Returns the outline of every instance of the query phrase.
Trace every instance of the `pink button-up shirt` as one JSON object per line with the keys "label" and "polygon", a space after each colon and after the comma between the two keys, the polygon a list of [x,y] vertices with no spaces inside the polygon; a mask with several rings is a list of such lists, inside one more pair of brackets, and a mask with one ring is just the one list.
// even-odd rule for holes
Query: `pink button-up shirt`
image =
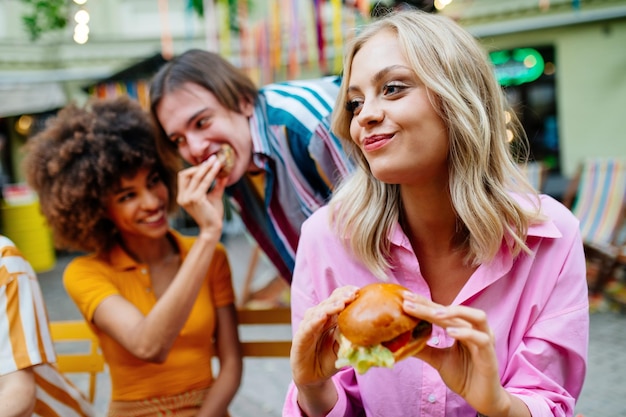
{"label": "pink button-up shirt", "polygon": [[[513,259],[505,244],[491,262],[479,266],[456,297],[453,304],[470,306],[485,311],[496,340],[496,349],[501,383],[510,392],[523,400],[533,416],[573,416],[575,401],[581,390],[586,371],[589,319],[584,253],[577,219],[562,205],[548,196],[541,196],[542,211],[549,220],[529,228],[527,242],[534,256],[523,253]],[[393,369],[373,368],[363,375],[357,375],[352,368],[345,368],[333,377],[338,393],[338,402],[327,416],[442,417],[476,417],[476,412],[461,397],[448,389],[435,369],[414,357],[395,364]],[[346,285],[362,286],[378,279],[351,255],[332,231],[328,222],[328,210],[325,206],[304,223],[298,250],[292,288],[292,324],[295,332],[305,311],[328,297],[335,288]],[[398,283],[417,293],[430,297],[429,287],[421,274],[419,264],[408,239],[397,224],[391,235],[391,252],[394,268],[389,274],[389,281]],[[283,410],[283,416],[300,416],[296,388],[291,384]],[[442,328],[434,327],[430,345],[443,348],[451,345],[453,341]]]}

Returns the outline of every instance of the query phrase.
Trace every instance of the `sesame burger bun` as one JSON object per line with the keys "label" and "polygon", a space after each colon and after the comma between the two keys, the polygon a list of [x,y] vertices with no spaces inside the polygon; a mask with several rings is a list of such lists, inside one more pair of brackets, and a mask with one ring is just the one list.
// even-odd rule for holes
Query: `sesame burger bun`
{"label": "sesame burger bun", "polygon": [[218,158],[222,164],[222,168],[217,175],[218,178],[224,178],[229,176],[234,166],[235,160],[233,148],[227,144],[222,144],[220,149],[217,153]]}
{"label": "sesame burger bun", "polygon": [[408,290],[399,284],[389,283],[373,283],[360,288],[357,293],[357,298],[344,309],[338,316],[338,327],[342,335],[356,346],[371,346],[381,344],[391,350],[396,362],[411,356],[418,352],[426,345],[432,330],[432,325],[427,322],[406,314],[402,308],[403,300],[402,292]]}

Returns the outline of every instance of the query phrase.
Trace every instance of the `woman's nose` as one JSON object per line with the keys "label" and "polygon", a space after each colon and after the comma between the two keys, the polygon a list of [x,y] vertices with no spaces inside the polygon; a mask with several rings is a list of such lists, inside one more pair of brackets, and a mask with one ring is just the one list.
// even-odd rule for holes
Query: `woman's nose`
{"label": "woman's nose", "polygon": [[142,196],[141,202],[144,209],[153,209],[161,205],[161,199],[158,194],[155,190],[147,190]]}
{"label": "woman's nose", "polygon": [[360,110],[358,114],[357,119],[358,123],[363,126],[378,123],[382,120],[384,116],[384,112],[382,108],[376,100],[364,101]]}

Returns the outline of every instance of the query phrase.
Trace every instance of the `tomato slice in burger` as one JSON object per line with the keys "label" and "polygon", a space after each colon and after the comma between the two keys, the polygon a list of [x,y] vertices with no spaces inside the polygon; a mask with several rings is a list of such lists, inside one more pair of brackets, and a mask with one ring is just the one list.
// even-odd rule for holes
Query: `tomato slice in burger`
{"label": "tomato slice in burger", "polygon": [[411,331],[407,331],[392,339],[388,341],[380,343],[392,352],[394,352],[406,345],[409,341],[411,337]]}

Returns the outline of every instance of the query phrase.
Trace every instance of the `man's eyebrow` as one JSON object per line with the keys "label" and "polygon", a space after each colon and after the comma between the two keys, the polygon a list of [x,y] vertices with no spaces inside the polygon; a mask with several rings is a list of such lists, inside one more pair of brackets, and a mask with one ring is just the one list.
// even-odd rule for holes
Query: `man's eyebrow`
{"label": "man's eyebrow", "polygon": [[[206,111],[207,111],[207,107],[200,109],[188,117],[185,121],[185,126],[189,125],[189,124],[201,114]],[[174,133],[166,132],[167,137],[171,137],[176,135],[176,133]]]}

